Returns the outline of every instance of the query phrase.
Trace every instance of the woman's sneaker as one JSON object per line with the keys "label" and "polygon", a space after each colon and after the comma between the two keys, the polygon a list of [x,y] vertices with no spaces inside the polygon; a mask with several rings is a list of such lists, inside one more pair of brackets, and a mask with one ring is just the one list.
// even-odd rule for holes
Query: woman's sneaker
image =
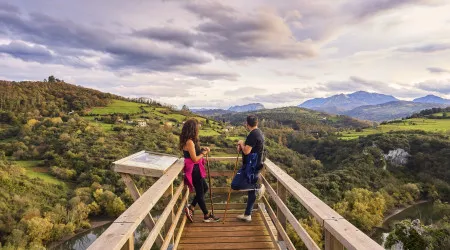
{"label": "woman's sneaker", "polygon": [[188,220],[192,223],[194,222],[193,216],[193,212],[187,205],[184,210],[186,216]]}
{"label": "woman's sneaker", "polygon": [[252,220],[251,215],[247,215],[243,214],[242,215],[238,215],[237,218],[237,219],[247,222],[251,222]]}
{"label": "woman's sneaker", "polygon": [[204,222],[208,223],[213,222],[219,222],[220,220],[220,218],[214,216],[213,214],[209,213],[209,214],[204,216]]}

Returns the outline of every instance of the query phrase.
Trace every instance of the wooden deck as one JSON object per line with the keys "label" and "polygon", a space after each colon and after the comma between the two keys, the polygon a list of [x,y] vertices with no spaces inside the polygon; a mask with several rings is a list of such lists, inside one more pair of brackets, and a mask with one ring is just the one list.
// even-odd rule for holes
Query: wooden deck
{"label": "wooden deck", "polygon": [[[181,173],[184,166],[183,159],[180,159],[171,167],[146,191],[142,195],[136,187],[129,173],[119,171],[125,184],[135,202],[120,216],[113,223],[88,249],[93,250],[135,250],[135,231],[143,221],[150,232],[144,242],[140,246],[140,250],[148,250],[153,247],[164,250],[191,249],[285,249],[292,250],[296,249],[286,231],[288,225],[309,250],[317,250],[321,249],[299,222],[287,205],[288,196],[297,200],[322,227],[324,234],[320,240],[326,250],[382,250],[382,247],[340,215],[271,161],[266,158],[265,169],[261,176],[261,181],[266,187],[266,194],[255,206],[252,216],[253,221],[249,223],[238,221],[235,216],[243,213],[244,204],[238,203],[232,203],[228,205],[229,210],[225,223],[203,223],[200,210],[197,211],[194,223],[188,223],[182,211],[188,201],[189,191],[185,186],[179,184],[183,178]],[[155,221],[152,216],[151,211],[162,198],[166,207]],[[233,177],[233,171],[213,170],[210,177]],[[214,205],[216,216],[222,217],[225,204],[219,203]],[[228,192],[229,187],[213,187],[214,193]],[[231,157],[216,157],[209,160],[216,161],[234,161]],[[134,174],[143,175],[140,171]]]}
{"label": "wooden deck", "polygon": [[[277,249],[273,241],[269,231],[264,222],[265,218],[259,210],[254,210],[252,216],[252,222],[243,222],[236,219],[237,215],[242,214],[245,210],[233,210],[228,212],[225,223],[220,222],[216,223],[203,223],[200,211],[196,211],[197,213],[194,219],[194,223],[186,223],[181,239],[180,243],[177,249],[183,250],[188,249]],[[223,218],[223,211],[216,211],[216,216]]]}

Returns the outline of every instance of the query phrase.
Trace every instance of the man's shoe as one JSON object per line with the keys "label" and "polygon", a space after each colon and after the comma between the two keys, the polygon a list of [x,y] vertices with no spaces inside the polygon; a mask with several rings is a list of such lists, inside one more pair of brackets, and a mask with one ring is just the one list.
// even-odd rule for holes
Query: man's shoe
{"label": "man's shoe", "polygon": [[247,215],[243,214],[242,215],[238,215],[237,218],[237,219],[247,222],[251,222],[252,220],[251,215]]}
{"label": "man's shoe", "polygon": [[266,189],[264,185],[262,184],[261,184],[259,189],[257,189],[257,200],[260,200],[264,195]]}
{"label": "man's shoe", "polygon": [[204,216],[204,222],[206,223],[215,222],[219,222],[220,220],[220,218],[219,217],[215,217],[213,214],[209,213],[209,214]]}

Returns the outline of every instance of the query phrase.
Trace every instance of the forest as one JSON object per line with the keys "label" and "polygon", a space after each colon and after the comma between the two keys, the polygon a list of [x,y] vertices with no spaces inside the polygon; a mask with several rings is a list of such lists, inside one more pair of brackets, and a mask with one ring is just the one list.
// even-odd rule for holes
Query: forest
{"label": "forest", "polygon": [[[69,84],[52,78],[44,82],[0,82],[0,246],[5,249],[43,249],[51,243],[90,226],[90,218],[94,216],[109,216],[113,218],[121,214],[132,201],[118,175],[111,170],[111,162],[143,149],[179,155],[177,145],[181,122],[195,116],[202,123],[201,140],[204,145],[211,145],[217,155],[232,155],[235,140],[246,135],[245,129],[240,125],[248,113],[240,113],[209,118],[196,116],[187,109],[179,110],[148,100],[137,99],[133,100]],[[268,157],[316,195],[366,233],[370,233],[383,222],[384,217],[392,210],[423,200],[432,200],[442,207],[442,213],[450,215],[447,203],[450,199],[450,138],[445,134],[420,131],[395,131],[364,136],[351,140],[343,140],[338,136],[343,130],[367,128],[374,125],[344,116],[337,116],[293,107],[255,112],[261,120],[261,127],[267,139]],[[414,241],[414,247],[426,245],[429,249],[450,248],[450,229],[447,218],[434,225],[420,225],[425,233],[411,239],[402,234],[403,227],[413,231],[418,222],[401,222],[388,237],[387,244],[393,245],[399,241]],[[289,199],[289,205],[316,241],[320,241],[323,236],[319,226],[295,200]],[[136,177],[136,183],[141,190],[147,189],[152,183],[150,179]],[[146,126],[130,125],[138,119],[147,120]],[[405,152],[405,159],[399,159],[392,152]],[[301,241],[291,234],[299,249],[303,247]]]}

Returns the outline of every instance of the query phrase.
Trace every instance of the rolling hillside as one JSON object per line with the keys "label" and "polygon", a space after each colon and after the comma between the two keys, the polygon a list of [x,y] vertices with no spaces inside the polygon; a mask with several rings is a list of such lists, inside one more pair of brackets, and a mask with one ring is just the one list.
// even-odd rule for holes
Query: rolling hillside
{"label": "rolling hillside", "polygon": [[236,125],[242,124],[248,114],[256,114],[262,122],[262,126],[273,127],[287,126],[297,130],[309,131],[309,132],[322,130],[331,132],[341,128],[351,127],[356,128],[361,128],[370,126],[370,123],[361,121],[342,115],[332,115],[322,112],[295,107],[286,107],[284,108],[268,109],[257,111],[232,114],[226,114],[216,117],[220,120],[222,119]]}

